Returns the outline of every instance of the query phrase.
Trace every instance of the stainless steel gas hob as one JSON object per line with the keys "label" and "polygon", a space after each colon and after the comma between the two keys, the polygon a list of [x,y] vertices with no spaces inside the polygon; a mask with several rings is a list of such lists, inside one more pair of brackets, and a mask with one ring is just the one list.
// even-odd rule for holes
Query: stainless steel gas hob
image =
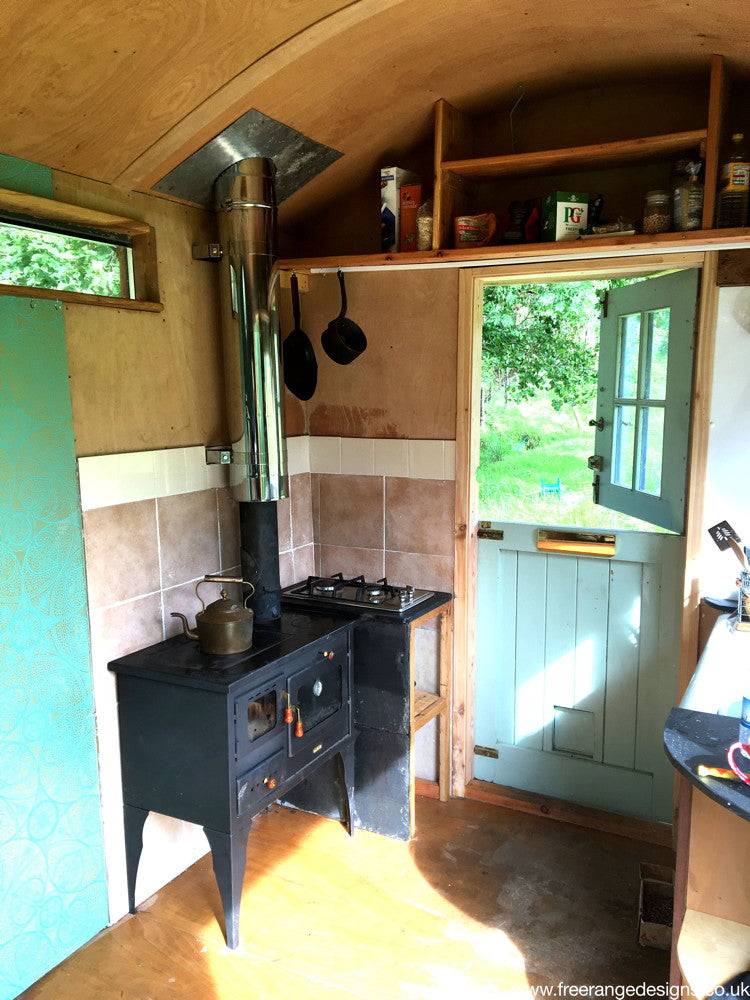
{"label": "stainless steel gas hob", "polygon": [[370,609],[397,614],[409,611],[435,595],[433,591],[418,589],[411,586],[394,586],[384,578],[377,581],[368,581],[362,576],[347,579],[340,573],[328,576],[311,576],[304,582],[287,587],[282,592],[282,597],[287,607],[292,604],[329,609],[341,608]]}

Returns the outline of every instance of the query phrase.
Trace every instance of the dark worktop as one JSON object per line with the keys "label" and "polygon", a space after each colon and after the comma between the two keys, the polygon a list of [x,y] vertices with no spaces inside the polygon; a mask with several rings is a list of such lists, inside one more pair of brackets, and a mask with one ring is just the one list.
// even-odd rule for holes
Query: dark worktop
{"label": "dark worktop", "polygon": [[[726,752],[730,745],[738,740],[740,719],[676,707],[670,713],[664,729],[664,745],[666,753],[673,765],[701,791],[725,808],[744,818],[750,818],[750,787],[739,781],[729,781],[710,777],[702,778],[697,775],[697,764],[728,768]],[[743,766],[738,754],[738,762]],[[750,760],[747,769],[750,773]]]}
{"label": "dark worktop", "polygon": [[277,626],[255,626],[252,649],[239,654],[221,656],[202,654],[196,642],[181,634],[113,661],[108,665],[114,672],[218,691],[226,692],[242,684],[250,675],[254,675],[265,667],[299,651],[327,636],[346,631],[352,625],[350,616],[302,612],[285,610]]}

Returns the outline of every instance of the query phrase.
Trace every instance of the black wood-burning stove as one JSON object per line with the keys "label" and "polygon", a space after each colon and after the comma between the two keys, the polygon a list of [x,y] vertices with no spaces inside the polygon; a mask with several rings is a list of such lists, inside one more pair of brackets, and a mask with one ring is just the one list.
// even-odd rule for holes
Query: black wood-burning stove
{"label": "black wood-burning stove", "polygon": [[236,948],[239,938],[239,911],[248,835],[253,817],[320,768],[330,764],[331,795],[350,834],[355,820],[351,692],[352,688],[351,621],[339,618],[292,613],[283,615],[277,628],[257,628],[253,649],[245,653],[224,657],[203,655],[193,641],[181,635],[112,662],[109,667],[117,673],[129,904],[135,913],[135,886],[145,820],[151,810],[202,825],[212,850],[213,866],[224,910],[227,945]]}

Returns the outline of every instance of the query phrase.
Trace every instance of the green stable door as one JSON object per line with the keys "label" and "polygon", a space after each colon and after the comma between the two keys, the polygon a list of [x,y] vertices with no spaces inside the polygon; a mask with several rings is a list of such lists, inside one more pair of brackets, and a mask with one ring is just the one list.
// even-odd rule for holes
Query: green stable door
{"label": "green stable door", "polygon": [[670,823],[672,814],[672,771],[662,751],[662,726],[676,695],[684,553],[684,512],[698,272],[683,271],[610,290],[601,327],[592,467],[594,499],[598,504],[654,525],[654,530],[613,530],[614,554],[606,557],[539,550],[539,530],[566,526],[492,521],[491,525],[503,538],[479,538],[477,652],[474,773],[477,778],[614,812]]}

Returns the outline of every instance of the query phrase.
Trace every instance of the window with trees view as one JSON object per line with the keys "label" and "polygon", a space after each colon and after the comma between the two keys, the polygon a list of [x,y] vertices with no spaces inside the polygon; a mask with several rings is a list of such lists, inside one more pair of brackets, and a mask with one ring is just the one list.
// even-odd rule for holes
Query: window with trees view
{"label": "window with trees view", "polygon": [[80,236],[0,221],[0,283],[4,284],[127,298],[133,298],[131,248],[124,242]]}
{"label": "window with trees view", "polygon": [[485,288],[482,342],[480,461],[478,472],[480,516],[487,519],[565,526],[654,530],[653,526],[592,503],[592,474],[586,462],[594,450],[594,433],[588,422],[596,413],[598,351],[603,294],[609,289],[643,279],[624,278],[571,282],[504,284]]}

